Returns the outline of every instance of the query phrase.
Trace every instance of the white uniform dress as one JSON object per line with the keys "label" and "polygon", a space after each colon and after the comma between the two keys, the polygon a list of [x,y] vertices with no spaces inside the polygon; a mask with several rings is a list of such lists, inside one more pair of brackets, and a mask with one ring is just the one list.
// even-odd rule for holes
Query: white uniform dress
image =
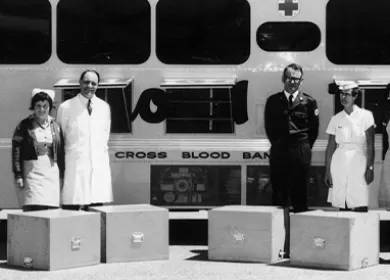
{"label": "white uniform dress", "polygon": [[[385,207],[390,208],[390,150],[388,150],[385,155],[385,158],[382,167],[380,184],[379,191],[379,207]],[[390,140],[390,122],[386,125],[386,130],[389,136],[389,142]]]}
{"label": "white uniform dress", "polygon": [[[22,191],[24,194],[24,201],[23,205],[38,205],[58,207],[60,202],[60,192],[59,169],[51,154],[45,153],[38,156],[36,160],[27,160],[23,161],[24,185]],[[37,146],[42,146],[51,147],[53,140],[51,126],[49,125],[43,128],[34,123],[34,128],[31,134]]]}
{"label": "white uniform dress", "polygon": [[57,121],[60,125],[64,134],[65,150],[65,169],[64,182],[61,199],[62,204],[75,205],[87,205],[93,203],[102,203],[111,202],[113,199],[108,149],[108,143],[110,132],[111,119],[110,114],[110,107],[105,101],[95,96],[91,100],[92,113],[90,116],[87,109],[87,104],[88,100],[79,94],[73,98],[66,101],[60,105],[57,114]]}
{"label": "white uniform dress", "polygon": [[366,169],[366,130],[375,124],[371,111],[366,110],[354,105],[353,112],[349,115],[343,110],[331,118],[326,133],[335,136],[337,147],[332,157],[330,166],[332,179],[333,183],[333,187],[329,189],[328,200],[334,207],[345,208],[345,204],[349,208],[368,206],[369,194],[369,190],[364,176]]}

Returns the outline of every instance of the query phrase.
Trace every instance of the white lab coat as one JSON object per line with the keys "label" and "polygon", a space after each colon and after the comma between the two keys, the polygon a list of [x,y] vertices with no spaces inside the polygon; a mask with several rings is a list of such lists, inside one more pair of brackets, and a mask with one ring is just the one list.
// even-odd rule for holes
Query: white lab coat
{"label": "white lab coat", "polygon": [[60,125],[63,131],[65,143],[65,168],[64,185],[62,189],[61,204],[75,204],[84,205],[94,203],[100,203],[111,202],[113,198],[111,180],[111,173],[109,161],[108,144],[111,123],[110,108],[106,102],[95,96],[91,99],[93,111],[91,115],[88,114],[87,105],[87,99],[80,94],[66,101],[59,106],[57,113],[57,121]]}
{"label": "white lab coat", "polygon": [[338,146],[333,155],[331,161],[331,174],[333,183],[333,187],[329,189],[328,200],[334,207],[344,208],[346,203],[348,208],[352,208],[364,206],[368,206],[369,194],[369,189],[364,176],[366,169],[366,130],[375,124],[371,111],[366,110],[354,105],[353,111],[349,116],[344,110],[333,116],[326,131],[327,134],[335,135],[335,140]]}

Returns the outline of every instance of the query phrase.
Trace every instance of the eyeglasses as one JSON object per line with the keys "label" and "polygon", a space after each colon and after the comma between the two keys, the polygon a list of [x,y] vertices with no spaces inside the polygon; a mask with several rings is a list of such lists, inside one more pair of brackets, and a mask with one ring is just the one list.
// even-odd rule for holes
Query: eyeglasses
{"label": "eyeglasses", "polygon": [[302,79],[303,78],[299,78],[291,77],[286,76],[286,80],[288,80],[296,82],[300,82]]}
{"label": "eyeglasses", "polygon": [[348,97],[352,97],[352,93],[344,92],[340,92],[340,96]]}
{"label": "eyeglasses", "polygon": [[49,109],[49,105],[45,104],[45,105],[36,104],[34,107],[34,109],[39,110],[44,109],[42,110],[46,110]]}

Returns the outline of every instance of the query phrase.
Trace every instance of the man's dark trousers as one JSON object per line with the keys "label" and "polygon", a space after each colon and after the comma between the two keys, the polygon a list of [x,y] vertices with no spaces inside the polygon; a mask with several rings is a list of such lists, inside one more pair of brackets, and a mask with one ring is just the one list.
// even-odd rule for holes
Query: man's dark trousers
{"label": "man's dark trousers", "polygon": [[273,192],[273,205],[288,207],[289,205],[289,197],[294,212],[303,212],[308,210],[308,192],[307,190],[308,176],[311,164],[311,148],[308,139],[301,139],[297,140],[292,137],[286,141],[275,143],[271,146],[271,157],[270,161],[271,181]]}

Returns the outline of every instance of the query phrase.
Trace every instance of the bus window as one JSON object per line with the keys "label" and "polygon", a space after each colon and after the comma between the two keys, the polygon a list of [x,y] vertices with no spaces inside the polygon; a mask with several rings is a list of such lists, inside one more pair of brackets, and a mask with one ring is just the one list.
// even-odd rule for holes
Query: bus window
{"label": "bus window", "polygon": [[57,48],[58,56],[63,62],[73,64],[140,64],[145,62],[149,58],[151,49],[151,9],[148,0],[133,0],[129,1],[117,0],[102,0],[98,1],[94,0],[61,0],[58,5],[57,10]]}
{"label": "bus window", "polygon": [[157,2],[156,11],[156,52],[157,56],[163,63],[170,64],[199,64],[203,65],[218,64],[240,64],[245,62],[248,58],[250,54],[250,6],[246,0],[171,0],[161,0]]}
{"label": "bus window", "polygon": [[168,107],[166,125],[166,133],[234,133],[234,127],[232,111],[232,106],[231,91],[228,87],[224,89],[212,88],[201,89],[182,88],[178,89],[167,89],[166,91],[169,97],[168,102]]}
{"label": "bus window", "polygon": [[390,18],[387,13],[390,9],[390,1],[376,0],[365,1],[347,0],[330,0],[327,5],[326,12],[326,53],[329,60],[336,64],[351,64],[360,65],[364,64],[379,65],[385,65],[390,64],[390,50],[388,43],[390,36]]}
{"label": "bus window", "polygon": [[266,22],[258,28],[256,36],[258,46],[265,51],[311,51],[315,49],[319,46],[321,39],[321,32],[316,24],[309,22]]}
{"label": "bus window", "polygon": [[0,64],[40,64],[45,62],[51,57],[51,6],[49,1],[45,0],[32,0],[26,1],[4,0],[0,2],[0,36],[1,40],[0,47]]}

